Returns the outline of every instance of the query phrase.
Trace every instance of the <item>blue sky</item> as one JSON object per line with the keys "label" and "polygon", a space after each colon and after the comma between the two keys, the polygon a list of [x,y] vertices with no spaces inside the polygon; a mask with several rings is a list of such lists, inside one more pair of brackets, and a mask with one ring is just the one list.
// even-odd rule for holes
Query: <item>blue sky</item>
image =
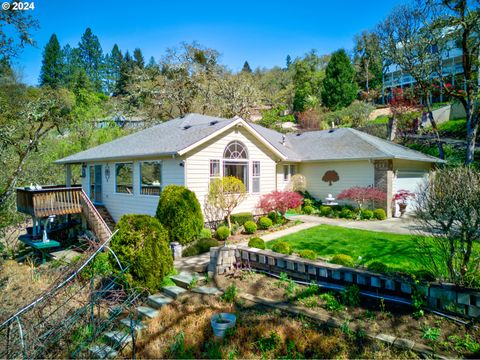
{"label": "blue sky", "polygon": [[34,16],[40,22],[40,29],[33,34],[38,47],[25,49],[15,65],[23,75],[23,80],[30,84],[37,84],[41,62],[42,50],[52,33],[56,33],[60,43],[76,46],[85,28],[90,27],[99,38],[104,51],[110,51],[114,43],[118,43],[123,52],[127,49],[141,48],[147,61],[151,55],[158,59],[163,55],[166,48],[176,46],[182,41],[196,41],[205,46],[214,48],[222,54],[221,61],[233,70],[240,70],[246,59],[252,68],[261,67],[283,66],[288,53],[294,58],[302,55],[312,49],[317,49],[319,54],[329,53],[339,48],[351,49],[353,36],[363,30],[373,28],[399,1],[378,0],[356,1],[351,0],[285,1],[175,1],[152,0],[148,2],[118,0],[114,1],[83,1],[35,0]]}

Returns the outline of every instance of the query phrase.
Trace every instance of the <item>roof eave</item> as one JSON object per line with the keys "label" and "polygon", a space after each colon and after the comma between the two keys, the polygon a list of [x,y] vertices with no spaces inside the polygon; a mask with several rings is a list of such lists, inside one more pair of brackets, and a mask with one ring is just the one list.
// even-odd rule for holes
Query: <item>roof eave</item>
{"label": "roof eave", "polygon": [[179,156],[178,152],[164,152],[166,153],[147,154],[143,155],[123,156],[104,157],[98,158],[88,158],[72,160],[60,159],[53,162],[60,165],[65,164],[80,164],[88,162],[113,161],[112,160],[116,161],[121,160],[126,160],[145,159],[157,157],[172,156]]}

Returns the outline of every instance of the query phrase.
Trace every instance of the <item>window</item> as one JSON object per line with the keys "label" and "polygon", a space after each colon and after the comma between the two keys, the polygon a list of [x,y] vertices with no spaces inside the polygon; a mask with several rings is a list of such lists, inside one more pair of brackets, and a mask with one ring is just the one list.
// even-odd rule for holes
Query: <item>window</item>
{"label": "window", "polygon": [[259,193],[260,191],[260,161],[253,161],[252,164],[252,192],[255,193]]}
{"label": "window", "polygon": [[116,187],[116,192],[119,193],[133,194],[133,163],[118,163],[115,165],[116,183],[115,181]]}
{"label": "window", "polygon": [[294,176],[296,173],[296,165],[290,165],[290,177]]}
{"label": "window", "polygon": [[241,180],[244,184],[248,191],[248,179],[249,175],[248,170],[248,153],[246,148],[241,142],[237,141],[233,141],[228,144],[224,151],[223,172],[223,177],[233,176]]}
{"label": "window", "polygon": [[157,161],[150,162],[144,162],[140,163],[140,194],[145,195],[150,195],[159,196],[161,191],[161,184],[162,166],[161,162]]}
{"label": "window", "polygon": [[284,181],[288,181],[289,177],[289,165],[284,165],[283,170],[284,170],[283,173],[283,177]]}
{"label": "window", "polygon": [[220,177],[220,160],[210,160],[210,178],[215,178]]}
{"label": "window", "polygon": [[241,143],[237,141],[232,141],[225,149],[224,154],[224,158],[227,159],[246,159],[248,158],[248,154],[246,149],[244,145]]}
{"label": "window", "polygon": [[294,176],[296,173],[296,165],[284,165],[283,170],[283,180],[285,181],[289,181],[293,175]]}

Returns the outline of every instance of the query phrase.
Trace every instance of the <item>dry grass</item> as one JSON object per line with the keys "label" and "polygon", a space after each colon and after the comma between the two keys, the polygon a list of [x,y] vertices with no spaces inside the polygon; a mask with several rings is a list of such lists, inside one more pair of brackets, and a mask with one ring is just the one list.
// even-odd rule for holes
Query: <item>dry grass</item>
{"label": "dry grass", "polygon": [[[229,359],[240,358],[341,358],[413,358],[415,354],[408,352],[400,352],[366,340],[361,338],[347,337],[340,331],[320,327],[314,323],[250,304],[244,304],[235,308],[212,297],[195,294],[188,294],[175,303],[163,307],[157,317],[148,323],[148,328],[140,334],[137,340],[136,354],[137,358],[225,358]],[[210,325],[210,317],[220,311],[231,311],[237,313],[237,324],[233,332],[223,340],[215,340]],[[270,338],[271,334],[277,339],[274,346],[262,351],[262,339]],[[129,349],[125,356],[132,356]]]}

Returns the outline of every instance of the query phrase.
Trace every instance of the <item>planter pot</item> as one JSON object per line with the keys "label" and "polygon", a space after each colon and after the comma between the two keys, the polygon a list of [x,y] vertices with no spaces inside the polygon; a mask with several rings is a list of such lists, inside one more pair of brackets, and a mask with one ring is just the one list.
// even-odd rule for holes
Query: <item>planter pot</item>
{"label": "planter pot", "polygon": [[401,217],[405,214],[407,206],[407,204],[403,203],[399,203],[399,205],[400,217]]}
{"label": "planter pot", "polygon": [[215,336],[222,338],[224,337],[227,330],[234,327],[236,322],[236,315],[229,313],[220,313],[212,316],[211,319],[211,325]]}

